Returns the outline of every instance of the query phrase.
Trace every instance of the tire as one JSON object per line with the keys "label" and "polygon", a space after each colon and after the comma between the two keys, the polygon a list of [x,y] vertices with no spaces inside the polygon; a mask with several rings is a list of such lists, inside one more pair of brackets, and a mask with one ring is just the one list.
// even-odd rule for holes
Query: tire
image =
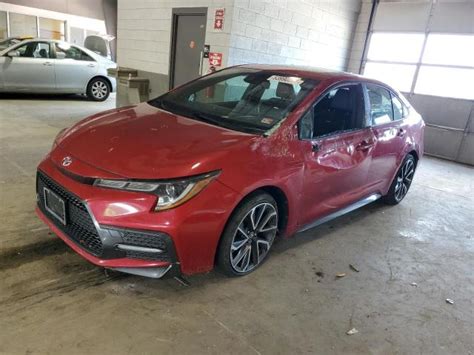
{"label": "tire", "polygon": [[217,265],[219,270],[228,276],[233,277],[246,275],[253,271],[265,261],[273,244],[278,231],[278,208],[276,203],[272,196],[262,191],[250,196],[242,203],[238,206],[231,216],[222,235],[218,251]]}
{"label": "tire", "polygon": [[393,181],[391,185],[388,193],[384,196],[383,201],[387,204],[392,205],[396,205],[400,203],[404,198],[408,192],[411,185],[412,181],[416,168],[416,159],[412,154],[408,154],[405,158]]}
{"label": "tire", "polygon": [[110,93],[111,90],[110,85],[106,79],[98,77],[91,80],[88,85],[87,90],[87,96],[90,100],[97,101],[104,101],[109,97]]}

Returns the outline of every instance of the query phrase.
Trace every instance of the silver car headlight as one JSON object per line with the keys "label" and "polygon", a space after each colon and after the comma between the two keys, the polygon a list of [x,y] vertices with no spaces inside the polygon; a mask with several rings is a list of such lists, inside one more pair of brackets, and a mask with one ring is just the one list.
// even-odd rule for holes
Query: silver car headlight
{"label": "silver car headlight", "polygon": [[160,211],[170,209],[178,206],[189,200],[200,192],[215,178],[219,175],[220,171],[215,171],[206,174],[180,179],[165,181],[135,181],[125,180],[95,179],[94,186],[106,188],[149,193],[156,195],[158,199],[155,207],[155,211]]}

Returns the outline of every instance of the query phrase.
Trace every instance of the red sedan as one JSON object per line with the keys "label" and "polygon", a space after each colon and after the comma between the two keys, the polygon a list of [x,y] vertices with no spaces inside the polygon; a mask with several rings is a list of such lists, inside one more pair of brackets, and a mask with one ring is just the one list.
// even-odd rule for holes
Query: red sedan
{"label": "red sedan", "polygon": [[381,198],[389,204],[398,204],[408,192],[417,164],[423,153],[423,120],[402,95],[385,84],[358,76],[339,72],[280,66],[247,65],[229,68],[197,79],[148,102],[96,114],[59,133],[52,150],[39,165],[37,175],[37,213],[44,222],[75,251],[93,264],[129,273],[158,278],[165,275],[190,274],[209,271],[216,265],[228,276],[246,275],[263,263],[277,237],[291,236]]}

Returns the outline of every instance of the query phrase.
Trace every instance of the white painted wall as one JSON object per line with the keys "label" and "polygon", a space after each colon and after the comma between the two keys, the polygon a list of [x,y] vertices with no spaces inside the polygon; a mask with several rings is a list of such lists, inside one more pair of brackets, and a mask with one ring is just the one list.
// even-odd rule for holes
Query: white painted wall
{"label": "white painted wall", "polygon": [[361,4],[361,0],[324,0],[320,1],[298,0],[235,0],[232,24],[229,57],[229,65],[248,63],[288,64],[318,66],[342,70],[347,68],[354,30],[356,26]]}
{"label": "white painted wall", "polygon": [[[232,22],[233,0],[125,0],[118,0],[118,18],[117,31],[118,45],[117,56],[119,65],[153,73],[168,75],[169,71],[170,44],[171,36],[172,9],[186,7],[208,7],[206,38],[205,43],[211,45],[211,51],[223,53],[223,61],[227,62],[229,39]],[[214,32],[213,27],[214,12],[216,8],[225,8],[224,32]]]}
{"label": "white painted wall", "polygon": [[[196,0],[118,0],[118,65],[168,76],[169,65],[172,8],[187,7],[208,7],[208,25],[206,35],[206,43],[211,45],[211,51],[223,53],[223,64],[227,66],[245,63],[276,63],[314,65],[338,69],[346,69],[349,57],[353,34],[360,9],[361,0]],[[224,32],[214,32],[212,28],[215,8],[226,8]]]}
{"label": "white painted wall", "polygon": [[[97,32],[102,34],[106,34],[105,21],[98,19],[74,15],[66,13],[41,9],[4,2],[0,2],[0,10],[14,14],[19,14],[31,16],[38,16],[42,18],[63,21],[65,21],[67,25],[66,33],[68,33],[70,27],[76,27]],[[21,28],[15,31],[15,35],[21,32]],[[17,26],[24,26],[24,24],[18,23]],[[26,32],[30,34],[31,30]],[[37,31],[36,25],[34,28]],[[65,39],[69,41],[69,38]]]}

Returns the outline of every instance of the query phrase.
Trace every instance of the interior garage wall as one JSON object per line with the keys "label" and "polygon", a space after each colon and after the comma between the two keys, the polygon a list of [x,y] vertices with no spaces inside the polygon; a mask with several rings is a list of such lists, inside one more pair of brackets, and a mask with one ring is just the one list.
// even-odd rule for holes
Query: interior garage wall
{"label": "interior garage wall", "polygon": [[[211,45],[211,52],[219,52],[223,54],[223,65],[227,63],[229,48],[230,33],[232,22],[233,0],[176,0],[172,1],[166,0],[157,1],[137,0],[133,1],[125,0],[118,0],[118,16],[117,31],[118,35],[117,56],[119,66],[137,69],[139,76],[148,78],[150,82],[150,97],[155,97],[167,91],[169,87],[170,50],[172,18],[172,9],[187,7],[208,7],[207,24],[205,43]],[[217,33],[213,29],[213,15],[216,8],[225,8],[225,19],[223,31]],[[208,65],[204,61],[203,72],[208,69]]]}
{"label": "interior garage wall", "polygon": [[341,70],[346,70],[348,62],[353,36],[361,6],[361,0],[313,1],[279,0],[275,1],[250,0],[236,0],[232,25],[231,39],[228,65],[248,63],[291,64],[316,66]]}
{"label": "interior garage wall", "polygon": [[[423,117],[427,125],[425,132],[425,153],[468,164],[474,165],[474,101],[417,94],[412,92],[405,94],[410,102]],[[474,34],[474,1],[439,0],[434,2],[427,0],[425,1],[380,1],[376,7],[372,27],[368,33],[377,31],[392,32],[433,32],[455,34]],[[372,1],[364,0],[359,18],[354,41],[351,51],[351,57],[349,65],[350,71],[363,73],[365,61],[364,45],[369,23]]]}
{"label": "interior garage wall", "polygon": [[2,2],[18,5],[53,11],[79,16],[104,20],[103,8],[102,1],[94,0],[2,0]]}
{"label": "interior garage wall", "polygon": [[[361,0],[336,0],[318,1],[296,0],[169,0],[154,1],[140,0],[131,1],[118,0],[118,65],[138,69],[140,75],[150,79],[151,97],[156,96],[168,90],[171,26],[173,8],[188,7],[208,7],[206,38],[205,42],[211,46],[211,51],[223,53],[223,66],[248,63],[289,64],[312,65],[340,69],[347,69],[353,34],[360,9]],[[213,21],[214,11],[218,8],[225,8],[224,30],[220,32],[213,31]],[[205,61],[204,73],[208,67]]]}
{"label": "interior garage wall", "polygon": [[[117,33],[116,29],[117,23],[117,0],[2,0],[0,3],[0,10],[21,14],[26,14],[30,16],[40,16],[61,21],[67,21],[70,27],[69,30],[73,32],[83,28],[87,28],[90,21],[97,23],[104,21],[107,33],[117,37]],[[112,57],[115,57],[116,51],[116,41],[111,41],[111,47]],[[33,31],[16,31],[16,33],[34,33],[36,28],[36,22]],[[84,35],[74,33],[74,39]]]}

